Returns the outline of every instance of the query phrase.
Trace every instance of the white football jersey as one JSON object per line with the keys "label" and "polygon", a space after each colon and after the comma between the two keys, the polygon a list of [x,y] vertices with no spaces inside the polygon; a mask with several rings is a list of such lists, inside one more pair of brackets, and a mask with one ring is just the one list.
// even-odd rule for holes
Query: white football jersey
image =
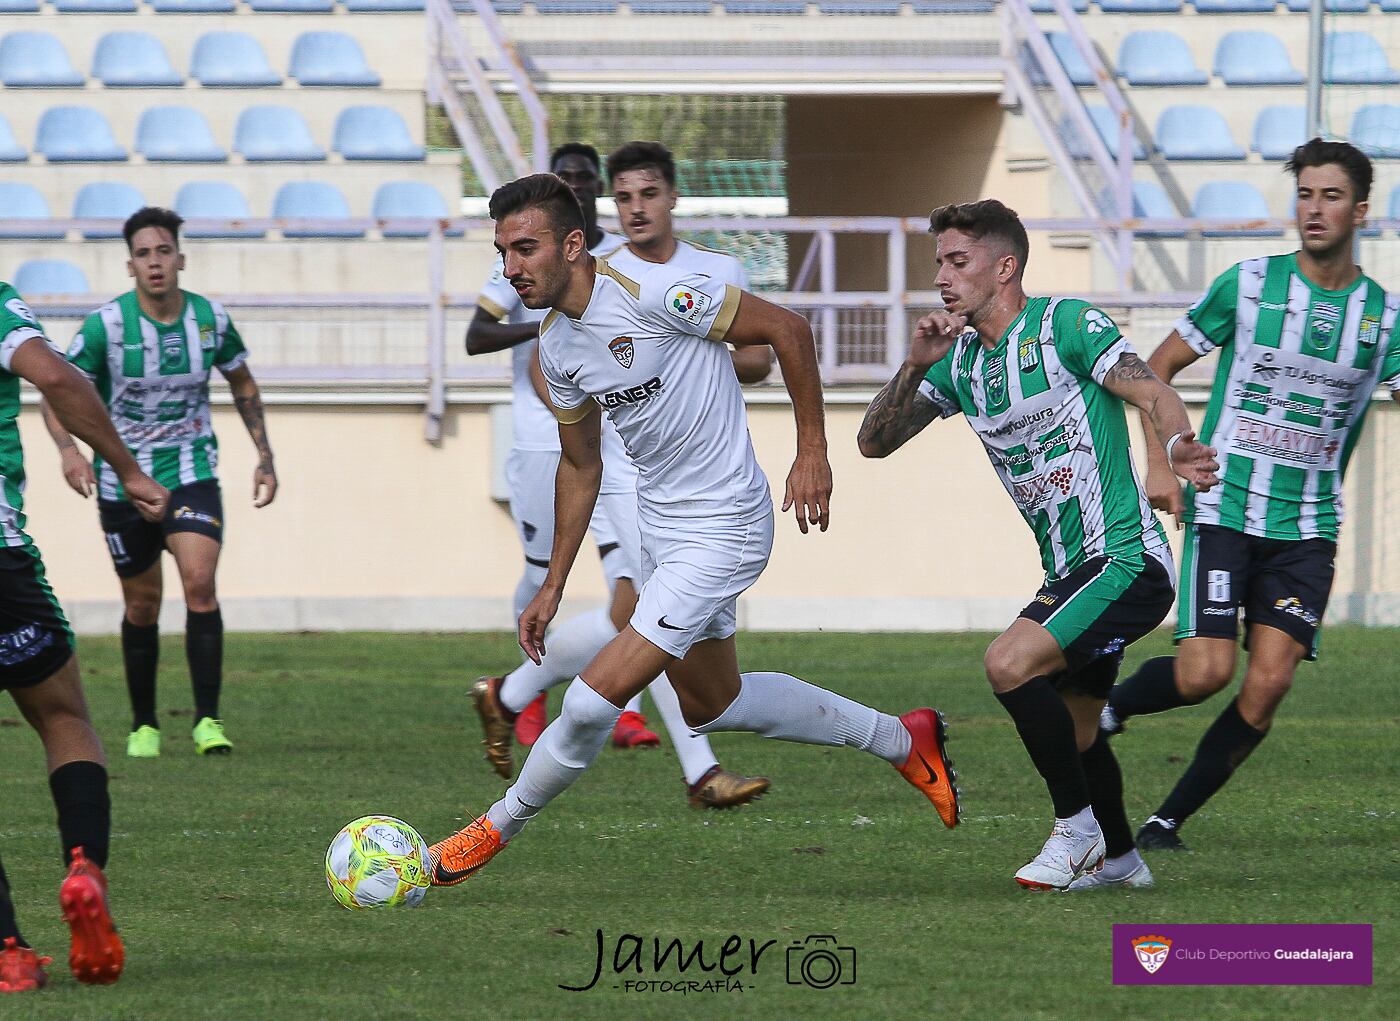
{"label": "white football jersey", "polygon": [[745,519],[772,512],[768,484],[756,460],[748,430],[742,393],[724,339],[737,311],[742,291],[708,276],[680,273],[659,267],[638,282],[599,259],[590,303],[579,321],[554,310],[540,329],[540,361],[556,416],[564,423],[576,422],[586,414],[585,402],[592,398],[616,425],[627,454],[638,468],[639,513],[643,524],[660,525],[681,518]]}
{"label": "white football jersey", "polygon": [[[512,406],[513,444],[516,449],[551,451],[559,451],[557,424],[553,416],[536,395],[530,379],[529,366],[537,342],[530,340],[512,347]],[[513,287],[503,274],[503,261],[497,256],[490,278],[482,288],[478,300],[478,306],[497,319],[512,325],[543,322],[548,309],[534,310],[525,307]],[[620,235],[604,232],[602,239],[590,252],[596,256],[607,256],[625,244],[625,238]]]}
{"label": "white football jersey", "polygon": [[[744,290],[749,290],[748,276],[740,260],[727,254],[699,247],[684,241],[678,241],[676,250],[666,263],[655,263],[640,259],[626,244],[608,256],[608,263],[615,269],[637,281],[652,272],[663,268],[674,273],[700,274]],[[604,469],[600,492],[605,493],[635,493],[638,481],[638,470],[626,453],[620,437],[608,418],[602,431],[602,450]]]}

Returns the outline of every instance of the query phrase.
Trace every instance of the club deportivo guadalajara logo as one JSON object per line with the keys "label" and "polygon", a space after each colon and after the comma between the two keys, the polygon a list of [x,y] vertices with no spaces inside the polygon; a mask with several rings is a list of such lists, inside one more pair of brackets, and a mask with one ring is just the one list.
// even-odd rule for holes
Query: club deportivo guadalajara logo
{"label": "club deportivo guadalajara logo", "polygon": [[1173,942],[1171,938],[1152,935],[1147,935],[1131,939],[1136,959],[1148,974],[1154,974],[1161,969],[1166,962]]}
{"label": "club deportivo guadalajara logo", "polygon": [[625,369],[630,369],[632,365],[634,356],[634,343],[632,338],[628,336],[620,336],[609,342],[608,346],[616,361]]}

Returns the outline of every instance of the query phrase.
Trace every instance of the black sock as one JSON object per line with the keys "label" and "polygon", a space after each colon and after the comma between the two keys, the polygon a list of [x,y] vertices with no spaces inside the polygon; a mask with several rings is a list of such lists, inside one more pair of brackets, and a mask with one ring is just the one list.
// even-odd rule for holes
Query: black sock
{"label": "black sock", "polygon": [[1034,765],[1047,784],[1057,818],[1069,818],[1090,805],[1091,797],[1076,744],[1073,719],[1068,708],[1045,677],[1036,677],[1017,688],[995,695],[1011,717]]}
{"label": "black sock", "polygon": [[133,731],[142,726],[159,727],[156,713],[156,692],[159,651],[159,624],[144,626],[134,624],[123,617],[121,629],[122,649],[128,690],[133,714]]}
{"label": "black sock", "polygon": [[71,849],[82,848],[86,859],[104,869],[108,859],[110,829],[110,803],[107,772],[104,766],[92,761],[73,761],[59,767],[48,778],[57,812],[65,866],[69,862]]}
{"label": "black sock", "polygon": [[1132,676],[1113,687],[1109,697],[1109,706],[1121,721],[1139,715],[1155,713],[1197,703],[1182,696],[1177,687],[1174,675],[1176,661],[1174,657],[1158,657],[1144,662]]}
{"label": "black sock", "polygon": [[1116,858],[1132,850],[1134,846],[1133,834],[1124,808],[1122,774],[1106,735],[1100,731],[1093,746],[1081,754],[1081,761],[1089,787],[1093,811],[1105,837],[1107,857]]}
{"label": "black sock", "polygon": [[194,697],[194,717],[196,722],[205,717],[219,719],[219,698],[222,684],[223,624],[220,608],[207,612],[187,611],[186,650]]}
{"label": "black sock", "polygon": [[8,938],[15,938],[19,946],[28,946],[19,929],[6,874],[2,862],[0,862],[0,947],[3,947],[4,940]]}
{"label": "black sock", "polygon": [[1234,699],[1206,731],[1197,747],[1194,759],[1165,801],[1155,814],[1178,827],[1204,804],[1229,778],[1265,737],[1267,732],[1256,729],[1243,719]]}

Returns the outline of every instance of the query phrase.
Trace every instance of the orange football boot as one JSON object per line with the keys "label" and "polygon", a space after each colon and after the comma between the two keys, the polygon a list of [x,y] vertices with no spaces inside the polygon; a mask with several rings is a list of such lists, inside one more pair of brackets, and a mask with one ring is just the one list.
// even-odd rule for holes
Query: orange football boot
{"label": "orange football boot", "polygon": [[957,826],[961,818],[960,793],[955,783],[956,776],[946,752],[946,723],[942,714],[934,709],[921,708],[902,715],[899,719],[910,733],[912,744],[910,755],[903,766],[897,768],[901,775],[924,794],[934,806],[944,825],[950,829]]}
{"label": "orange football boot", "polygon": [[6,937],[0,952],[0,993],[9,993],[36,990],[46,986],[47,975],[43,967],[53,962],[51,957],[37,955],[32,948],[20,946],[16,937]]}
{"label": "orange football boot", "polygon": [[111,917],[108,905],[107,882],[100,868],[87,860],[81,848],[74,848],[72,854],[69,871],[60,888],[59,898],[64,918],[71,930],[70,968],[78,981],[88,984],[108,984],[117,981],[124,964],[124,948]]}
{"label": "orange football boot", "polygon": [[484,814],[458,832],[431,846],[429,852],[432,886],[450,886],[465,882],[505,847],[499,832]]}

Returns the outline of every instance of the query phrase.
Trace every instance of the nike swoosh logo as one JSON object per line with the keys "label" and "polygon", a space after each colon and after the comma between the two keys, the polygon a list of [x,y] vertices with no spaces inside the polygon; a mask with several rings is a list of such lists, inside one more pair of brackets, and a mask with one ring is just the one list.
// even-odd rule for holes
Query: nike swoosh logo
{"label": "nike swoosh logo", "polygon": [[447,870],[439,863],[435,866],[433,874],[434,882],[438,885],[451,885],[464,879],[472,874],[483,866],[486,862],[482,862],[462,870],[454,871]]}
{"label": "nike swoosh logo", "polygon": [[939,778],[928,762],[922,754],[918,753],[920,761],[928,773],[928,778],[927,782],[931,784],[936,784],[940,782]]}
{"label": "nike swoosh logo", "polygon": [[569,371],[564,371],[565,378],[571,382],[574,381],[580,370],[576,369],[571,372]]}
{"label": "nike swoosh logo", "polygon": [[1070,856],[1069,861],[1072,873],[1076,875],[1080,874],[1083,870],[1088,861],[1093,854],[1095,849],[1092,846],[1082,859],[1077,864]]}
{"label": "nike swoosh logo", "polygon": [[664,614],[658,621],[659,626],[665,629],[679,631],[684,631],[688,628],[672,625],[668,623]]}

